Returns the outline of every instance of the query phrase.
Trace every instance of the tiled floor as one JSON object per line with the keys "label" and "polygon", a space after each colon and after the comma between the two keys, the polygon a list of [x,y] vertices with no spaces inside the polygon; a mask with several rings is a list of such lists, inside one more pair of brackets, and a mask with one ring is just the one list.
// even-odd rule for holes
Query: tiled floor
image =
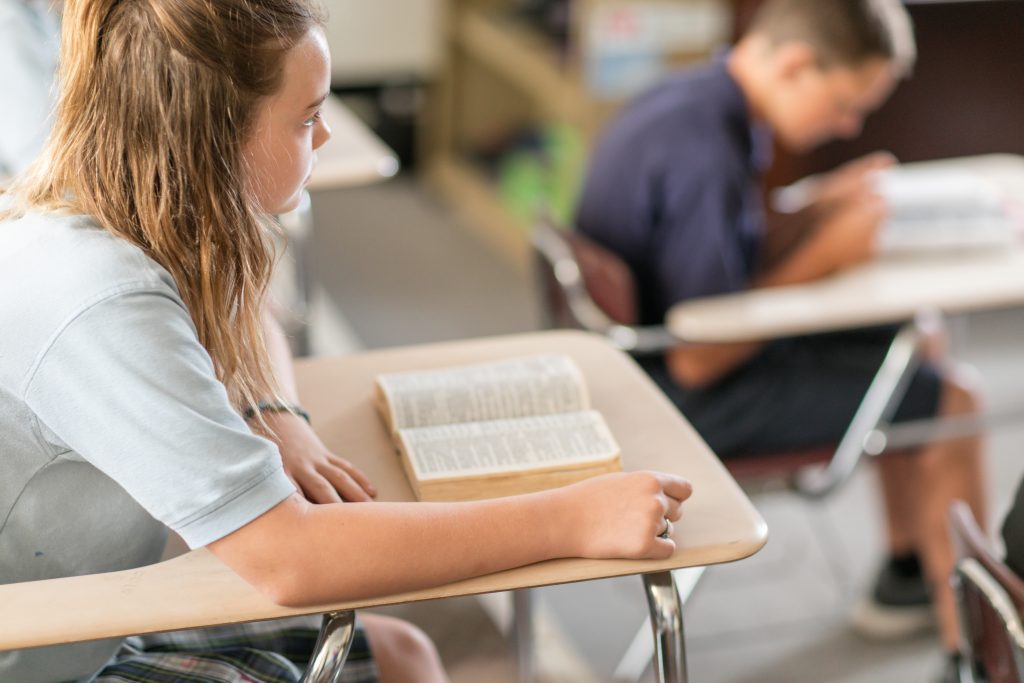
{"label": "tiled floor", "polygon": [[[871,471],[865,470],[846,488],[823,503],[808,502],[781,491],[754,492],[752,496],[769,524],[770,542],[754,559],[709,569],[685,609],[691,680],[700,683],[780,683],[784,682],[901,683],[934,680],[940,663],[938,644],[930,636],[903,643],[868,643],[854,636],[845,625],[845,613],[870,580],[880,552],[881,527]],[[375,187],[321,194],[315,197],[315,270],[321,293],[314,316],[314,348],[330,353],[357,345],[375,347],[530,330],[538,324],[529,281],[459,230],[453,216],[408,178]],[[640,624],[646,611],[639,579],[621,579],[540,590],[539,658],[545,681],[607,681]],[[470,599],[412,606],[397,611],[419,622],[436,639],[455,682],[512,680],[506,646],[478,600]],[[1024,312],[974,315],[958,354],[979,366],[981,383],[993,405],[1005,405],[1017,395],[1024,400],[1024,364],[1018,360],[1017,340],[1024,337]],[[1024,468],[1024,427],[1000,430],[991,440],[989,479],[993,502],[991,520],[999,519]]]}

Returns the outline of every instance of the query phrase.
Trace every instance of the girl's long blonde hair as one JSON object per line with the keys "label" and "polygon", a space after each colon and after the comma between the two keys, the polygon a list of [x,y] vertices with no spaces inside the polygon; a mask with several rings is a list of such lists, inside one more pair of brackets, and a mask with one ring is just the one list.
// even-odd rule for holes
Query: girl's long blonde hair
{"label": "girl's long blonde hair", "polygon": [[171,273],[195,324],[196,329],[235,405],[241,408],[278,394],[259,320],[274,258],[269,222],[256,206],[245,178],[242,147],[253,127],[260,99],[276,92],[281,84],[285,54],[323,17],[314,0],[67,0],[64,11],[57,105],[52,133],[38,162],[10,187],[9,215],[37,209],[87,214],[112,233],[136,245]]}

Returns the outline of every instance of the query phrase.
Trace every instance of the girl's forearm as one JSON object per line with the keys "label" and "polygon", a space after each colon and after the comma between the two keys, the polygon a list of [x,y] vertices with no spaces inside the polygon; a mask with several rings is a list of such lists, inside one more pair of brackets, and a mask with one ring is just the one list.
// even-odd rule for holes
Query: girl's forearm
{"label": "girl's forearm", "polygon": [[301,605],[358,599],[425,588],[558,557],[576,555],[579,551],[567,536],[565,520],[552,520],[565,515],[556,492],[543,493],[469,503],[380,503],[312,505],[294,496],[237,532],[211,545],[211,550],[236,571],[281,604]]}

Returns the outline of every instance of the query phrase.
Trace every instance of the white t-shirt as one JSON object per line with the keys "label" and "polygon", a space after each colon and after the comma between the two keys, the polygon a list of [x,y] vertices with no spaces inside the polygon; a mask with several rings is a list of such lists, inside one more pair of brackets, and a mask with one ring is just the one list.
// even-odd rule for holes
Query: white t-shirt
{"label": "white t-shirt", "polygon": [[[86,217],[30,214],[22,219],[0,223],[0,583],[120,570],[154,562],[160,558],[167,527],[179,533],[192,548],[206,545],[240,528],[294,493],[274,443],[254,435],[231,405],[169,273],[133,245],[108,233]],[[87,678],[116,650],[118,640],[0,654],[0,680],[26,682]]]}

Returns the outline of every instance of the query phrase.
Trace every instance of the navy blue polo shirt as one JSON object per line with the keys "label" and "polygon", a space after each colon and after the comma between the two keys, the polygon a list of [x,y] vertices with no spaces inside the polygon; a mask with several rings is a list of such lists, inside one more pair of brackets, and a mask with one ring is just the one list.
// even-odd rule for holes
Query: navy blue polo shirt
{"label": "navy blue polo shirt", "polygon": [[637,282],[641,324],[660,324],[671,305],[687,299],[748,289],[763,233],[764,213],[757,180],[770,162],[770,137],[765,127],[753,124],[744,95],[728,71],[724,55],[701,66],[678,73],[628,105],[607,130],[594,151],[576,217],[577,230],[622,257],[630,267]]}

